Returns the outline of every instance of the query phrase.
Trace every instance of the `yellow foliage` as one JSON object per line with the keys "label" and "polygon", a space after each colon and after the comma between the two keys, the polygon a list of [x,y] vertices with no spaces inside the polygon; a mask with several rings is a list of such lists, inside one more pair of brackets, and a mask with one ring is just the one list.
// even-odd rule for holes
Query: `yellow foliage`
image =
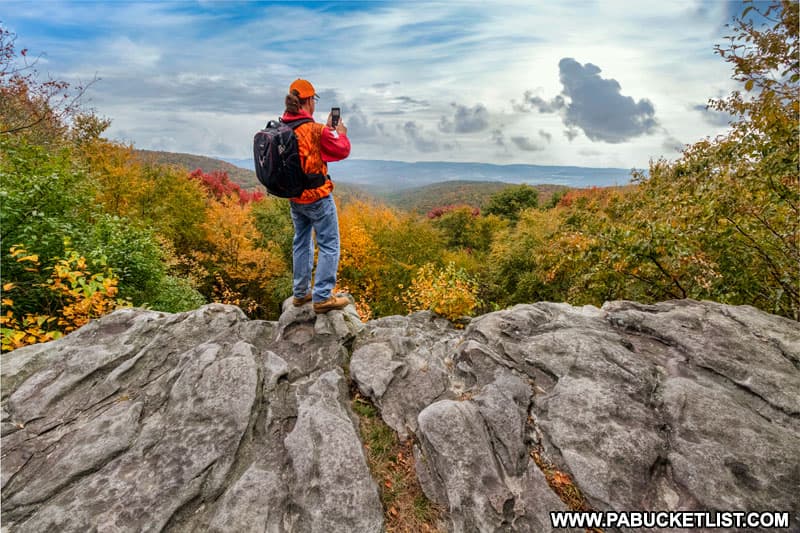
{"label": "yellow foliage", "polygon": [[135,198],[142,195],[149,184],[142,178],[142,165],[135,159],[133,147],[111,142],[104,140],[98,140],[83,146],[82,154],[91,169],[94,176],[98,181],[97,201],[105,206],[107,212],[121,216],[129,216],[137,214],[136,209]]}
{"label": "yellow foliage", "polygon": [[[400,223],[396,214],[389,208],[360,201],[355,201],[339,209],[339,223],[341,240],[340,269],[340,281],[349,287],[349,291],[364,310],[369,309],[367,302],[373,301],[384,276],[388,259],[375,241],[374,236],[381,231],[393,231]],[[367,314],[371,316],[371,309]]]}
{"label": "yellow foliage", "polygon": [[463,270],[458,270],[452,261],[443,269],[439,269],[433,264],[429,263],[421,267],[412,281],[411,286],[402,294],[402,300],[406,305],[409,312],[421,310],[429,310],[451,321],[463,316],[471,314],[479,304],[477,283],[470,279]]}
{"label": "yellow foliage", "polygon": [[378,230],[395,228],[399,222],[398,218],[394,212],[385,206],[375,205],[360,201],[356,201],[349,204],[339,210],[339,220],[341,239],[341,249],[340,266],[344,268],[351,267],[370,272],[378,271],[386,261],[373,237]]}
{"label": "yellow foliage", "polygon": [[230,287],[221,274],[218,272],[214,274],[215,281],[213,302],[237,306],[243,309],[246,313],[251,314],[255,313],[259,308],[259,303],[253,299],[246,296],[240,292]]}
{"label": "yellow foliage", "polygon": [[93,178],[97,185],[95,189],[95,201],[103,206],[104,212],[142,223],[152,228],[154,232],[169,239],[183,252],[197,247],[196,238],[197,229],[204,216],[206,195],[201,184],[190,178],[185,169],[163,165],[155,165],[137,155],[133,147],[100,139],[82,145],[80,154],[84,158]]}
{"label": "yellow foliage", "polygon": [[[52,269],[51,276],[42,286],[47,287],[59,305],[53,315],[27,313],[23,316],[17,316],[13,310],[13,299],[3,298],[4,313],[0,318],[0,331],[2,339],[2,351],[9,351],[24,346],[53,340],[86,324],[90,320],[104,315],[120,307],[128,305],[126,301],[114,299],[118,291],[117,286],[118,280],[110,269],[102,273],[90,273],[86,263],[86,259],[74,251],[67,250],[67,258],[58,258]],[[38,272],[41,266],[37,255],[30,255],[20,244],[10,248],[12,257],[18,262],[33,262],[32,270]],[[14,283],[3,284],[4,292],[14,291],[18,288]]]}

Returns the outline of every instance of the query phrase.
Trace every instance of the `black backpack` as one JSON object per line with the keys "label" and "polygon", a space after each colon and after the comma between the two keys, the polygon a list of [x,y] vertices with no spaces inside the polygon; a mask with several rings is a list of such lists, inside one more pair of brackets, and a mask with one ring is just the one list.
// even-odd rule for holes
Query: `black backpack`
{"label": "black backpack", "polygon": [[314,121],[310,118],[303,118],[291,122],[275,121],[269,121],[263,130],[258,131],[254,137],[254,157],[255,169],[258,180],[264,185],[270,194],[284,198],[292,198],[300,196],[304,190],[318,187],[324,184],[327,177],[323,174],[307,174],[303,171],[299,155],[297,139],[293,130],[302,124]]}

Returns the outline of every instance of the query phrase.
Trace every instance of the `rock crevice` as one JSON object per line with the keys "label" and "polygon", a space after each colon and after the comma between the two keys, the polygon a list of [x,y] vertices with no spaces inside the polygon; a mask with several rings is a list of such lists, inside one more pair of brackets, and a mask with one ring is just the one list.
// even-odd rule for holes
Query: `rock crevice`
{"label": "rock crevice", "polygon": [[214,304],[189,313],[171,315],[141,310],[120,310],[52,343],[28,347],[3,355],[0,430],[2,437],[2,519],[4,532],[75,531],[320,531],[382,531],[385,526],[377,483],[370,476],[348,392],[354,386],[378,408],[383,419],[402,439],[413,438],[416,471],[425,494],[446,510],[444,528],[450,531],[551,531],[550,511],[568,510],[531,456],[538,456],[570,478],[589,506],[598,511],[691,510],[790,511],[793,529],[800,530],[800,459],[800,332],[797,323],[749,308],[683,300],[650,305],[613,301],[599,308],[550,303],[523,305],[478,317],[461,330],[427,312],[360,323],[354,307],[317,316],[309,306],[295,308],[287,300],[279,322],[249,321],[238,308]]}

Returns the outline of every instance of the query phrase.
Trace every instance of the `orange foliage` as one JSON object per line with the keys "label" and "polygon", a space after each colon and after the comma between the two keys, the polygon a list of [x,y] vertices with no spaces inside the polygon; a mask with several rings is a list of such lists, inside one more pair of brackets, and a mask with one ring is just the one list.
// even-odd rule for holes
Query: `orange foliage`
{"label": "orange foliage", "polygon": [[[531,458],[544,474],[549,486],[572,511],[591,511],[592,509],[570,475],[558,469],[554,464],[543,457],[540,450],[535,449],[530,452]],[[592,533],[602,533],[602,530],[592,528],[586,530]]]}
{"label": "orange foliage", "polygon": [[599,207],[605,207],[614,198],[618,197],[627,191],[631,190],[631,186],[619,187],[602,187],[592,186],[592,187],[580,189],[572,189],[568,191],[562,196],[557,205],[559,207],[571,207],[573,204],[583,202]]}
{"label": "orange foliage", "polygon": [[238,197],[227,196],[218,201],[210,199],[206,219],[202,226],[205,241],[209,250],[195,252],[195,257],[214,277],[215,301],[240,305],[251,313],[256,311],[261,303],[260,293],[268,290],[275,277],[285,272],[287,267],[279,254],[256,246],[261,237],[252,220],[250,204],[241,204]]}

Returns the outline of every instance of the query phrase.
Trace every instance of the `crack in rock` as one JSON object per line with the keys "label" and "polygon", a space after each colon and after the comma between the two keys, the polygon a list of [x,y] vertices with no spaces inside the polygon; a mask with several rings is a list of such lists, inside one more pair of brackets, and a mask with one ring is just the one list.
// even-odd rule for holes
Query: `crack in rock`
{"label": "crack in rock", "polygon": [[53,342],[19,349],[3,355],[1,400],[3,532],[55,531],[259,531],[378,532],[385,528],[378,488],[369,471],[348,396],[351,383],[378,408],[384,421],[403,439],[413,438],[417,474],[425,494],[443,507],[448,531],[551,531],[550,511],[567,510],[529,454],[533,446],[571,477],[592,508],[601,511],[661,510],[786,510],[800,524],[800,416],[800,332],[797,323],[750,308],[684,300],[649,305],[612,301],[600,308],[552,303],[525,304],[472,319],[463,331],[428,312],[359,322],[354,306],[317,316],[309,306],[295,308],[288,299],[279,322],[250,321],[237,307],[214,304],[176,315],[133,309],[115,312]]}

